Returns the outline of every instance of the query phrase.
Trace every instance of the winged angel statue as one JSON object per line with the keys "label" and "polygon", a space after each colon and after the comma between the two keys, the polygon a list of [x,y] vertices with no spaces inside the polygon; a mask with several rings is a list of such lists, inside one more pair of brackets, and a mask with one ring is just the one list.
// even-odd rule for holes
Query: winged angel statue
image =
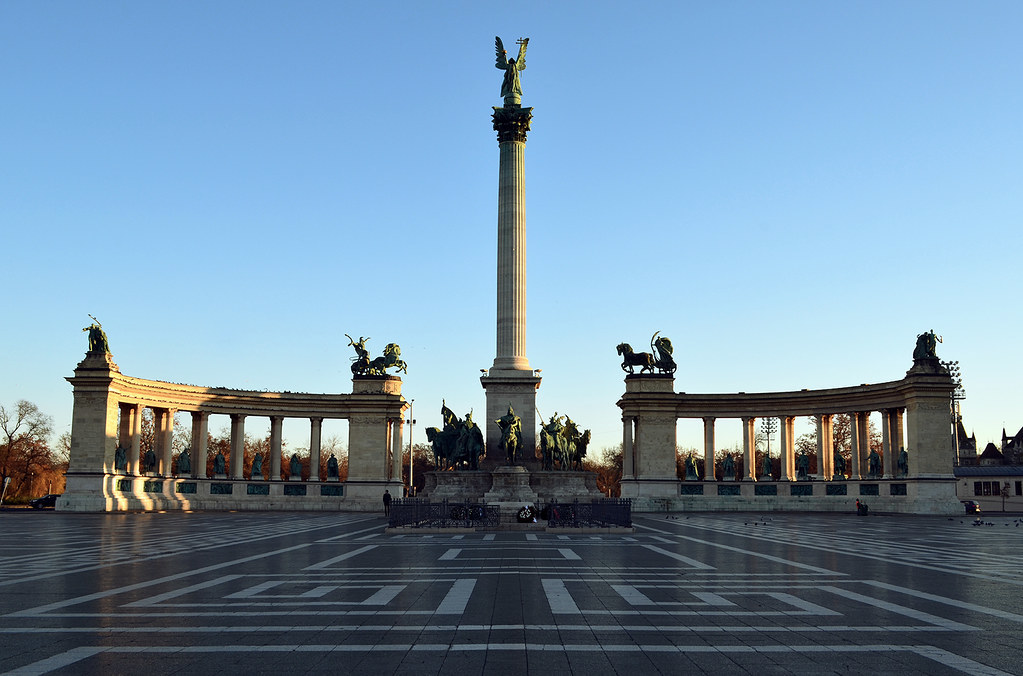
{"label": "winged angel statue", "polygon": [[529,38],[520,38],[516,42],[519,46],[518,56],[514,59],[508,59],[506,50],[500,37],[495,37],[496,43],[496,68],[500,69],[505,71],[501,92],[505,105],[520,105],[522,92],[520,83],[519,72],[526,68],[525,55]]}

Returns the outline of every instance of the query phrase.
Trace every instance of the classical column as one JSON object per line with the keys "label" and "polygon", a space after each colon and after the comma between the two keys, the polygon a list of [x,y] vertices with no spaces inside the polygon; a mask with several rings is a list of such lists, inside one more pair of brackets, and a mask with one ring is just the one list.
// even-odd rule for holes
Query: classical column
{"label": "classical column", "polygon": [[140,474],[141,434],[142,404],[132,405],[130,416],[130,445],[128,453],[127,474],[136,475]]}
{"label": "classical column", "polygon": [[[283,416],[270,416],[270,452],[271,458],[278,458],[278,479],[283,447],[282,430],[283,420]],[[271,466],[273,465],[273,461],[271,461]]]}
{"label": "classical column", "polygon": [[833,424],[834,420],[832,414],[823,416],[823,439],[825,451],[823,459],[823,465],[825,469],[824,477],[828,479],[832,479],[834,475],[834,441]]}
{"label": "classical column", "polygon": [[229,477],[233,479],[243,479],[244,433],[244,428],[245,414],[231,414],[231,444]]}
{"label": "classical column", "polygon": [[[904,425],[904,408],[895,408],[893,412],[892,439],[892,445],[895,453],[899,453],[905,448]],[[910,471],[912,474],[913,467],[911,462],[910,467]]]}
{"label": "classical column", "polygon": [[859,419],[860,413],[848,413],[850,420],[850,465],[848,472],[850,479],[861,479],[862,475],[860,467],[860,452]]}
{"label": "classical column", "polygon": [[715,454],[715,418],[709,416],[703,418],[704,428],[704,458],[705,462],[704,477],[705,481],[716,481]]}
{"label": "classical column", "polygon": [[153,408],[155,440],[156,447],[155,452],[157,460],[157,474],[164,476],[170,476],[172,471],[173,451],[172,447],[173,437],[173,427],[174,409]]}
{"label": "classical column", "polygon": [[192,477],[202,479],[207,477],[208,433],[208,424],[209,414],[201,411],[195,411],[191,412],[192,420],[191,450],[192,458]]}
{"label": "classical column", "polygon": [[509,103],[504,107],[494,107],[493,125],[499,139],[499,167],[497,257],[496,356],[490,371],[480,378],[487,395],[487,418],[485,428],[487,449],[498,449],[501,432],[494,421],[506,414],[510,406],[522,421],[522,442],[525,460],[532,462],[536,439],[536,414],[535,397],[541,380],[531,368],[526,353],[526,227],[524,157],[526,138],[533,110]]}
{"label": "classical column", "polygon": [[404,416],[391,420],[391,477],[393,481],[402,481],[402,448],[403,426]]}
{"label": "classical column", "polygon": [[319,472],[321,461],[321,442],[322,418],[314,418],[309,419],[311,420],[310,433],[310,462],[311,466],[310,475],[310,481],[320,481]]}
{"label": "classical column", "polygon": [[119,418],[118,433],[118,446],[127,450],[130,446],[131,440],[131,420],[132,412],[136,405],[120,403],[118,407]]}
{"label": "classical column", "polygon": [[743,433],[743,444],[744,456],[743,481],[755,481],[756,474],[755,449],[755,417],[742,417]]}
{"label": "classical column", "polygon": [[635,479],[634,446],[634,418],[626,415],[623,419],[623,479]]}
{"label": "classical column", "polygon": [[794,440],[793,438],[794,430],[794,416],[780,416],[780,445],[781,443],[780,481],[795,481],[795,476]]}
{"label": "classical column", "polygon": [[892,469],[897,457],[897,452],[893,456],[892,447],[892,429],[893,417],[891,409],[886,409],[881,412],[882,416],[882,455],[881,459],[882,467],[882,477],[886,479],[891,479],[893,474]]}
{"label": "classical column", "polygon": [[857,435],[859,442],[859,453],[857,457],[857,467],[859,478],[864,478],[867,476],[868,462],[868,458],[870,451],[869,422],[869,412],[860,412],[857,419],[858,431]]}

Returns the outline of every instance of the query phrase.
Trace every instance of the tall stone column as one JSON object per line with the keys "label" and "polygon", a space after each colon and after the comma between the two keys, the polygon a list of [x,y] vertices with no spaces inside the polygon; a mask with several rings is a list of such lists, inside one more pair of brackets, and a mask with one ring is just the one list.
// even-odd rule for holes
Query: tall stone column
{"label": "tall stone column", "polygon": [[743,440],[744,456],[743,481],[754,481],[756,474],[755,433],[755,417],[742,417],[743,431]]}
{"label": "tall stone column", "polygon": [[319,473],[321,461],[321,442],[322,418],[311,418],[310,435],[310,481],[320,481]]}
{"label": "tall stone column", "polygon": [[207,474],[208,425],[209,413],[194,410],[192,417],[191,454],[192,458],[192,476],[196,478],[206,478]]}
{"label": "tall stone column", "polygon": [[[270,416],[270,452],[271,458],[281,458],[283,451],[283,416]],[[278,478],[279,474],[280,459],[278,460]],[[273,460],[270,464],[273,465]]]}
{"label": "tall stone column", "polygon": [[703,417],[704,429],[704,475],[703,479],[706,481],[716,481],[715,460],[715,417]]}
{"label": "tall stone column", "polygon": [[402,481],[402,447],[403,427],[404,417],[391,419],[391,478],[394,481]]}
{"label": "tall stone column", "polygon": [[152,408],[154,418],[155,454],[157,461],[156,473],[162,476],[171,476],[173,455],[172,453],[173,425],[174,410],[165,408]]}
{"label": "tall stone column", "polygon": [[823,422],[822,441],[824,450],[823,457],[818,461],[823,463],[824,471],[822,478],[829,479],[834,478],[834,439],[833,416],[829,414],[821,416],[822,424]]}
{"label": "tall stone column", "polygon": [[522,420],[523,460],[533,461],[536,442],[536,393],[541,381],[530,366],[526,353],[526,229],[524,158],[526,138],[533,110],[510,104],[494,108],[493,124],[498,136],[500,156],[499,165],[497,275],[496,356],[493,365],[480,380],[487,394],[486,440],[489,457],[493,459],[499,456],[500,431],[495,422],[511,408]]}
{"label": "tall stone column", "polygon": [[243,479],[244,430],[245,414],[231,414],[231,448],[229,474],[229,478],[234,479]]}
{"label": "tall stone column", "polygon": [[868,466],[870,450],[869,421],[870,411],[857,413],[857,421],[858,429],[857,436],[859,440],[859,453],[857,463],[859,478],[865,478],[868,473]]}
{"label": "tall stone column", "polygon": [[623,479],[635,479],[634,451],[634,418],[630,416],[623,416]]}
{"label": "tall stone column", "polygon": [[891,409],[886,409],[882,411],[882,470],[883,478],[887,479],[891,479],[893,474],[893,467],[897,459],[897,450],[893,455],[892,446],[892,431],[893,415]]}
{"label": "tall stone column", "polygon": [[861,468],[862,444],[864,443],[860,436],[860,427],[859,422],[861,414],[856,412],[849,413],[850,421],[850,456],[849,479],[861,479],[863,475]]}
{"label": "tall stone column", "polygon": [[129,444],[127,471],[128,475],[138,475],[140,471],[141,439],[141,430],[142,412],[143,408],[141,404],[136,404],[131,407],[130,414],[130,423]]}
{"label": "tall stone column", "polygon": [[782,481],[794,481],[796,477],[795,468],[794,441],[794,416],[780,416],[780,436],[781,450],[780,475],[779,479]]}

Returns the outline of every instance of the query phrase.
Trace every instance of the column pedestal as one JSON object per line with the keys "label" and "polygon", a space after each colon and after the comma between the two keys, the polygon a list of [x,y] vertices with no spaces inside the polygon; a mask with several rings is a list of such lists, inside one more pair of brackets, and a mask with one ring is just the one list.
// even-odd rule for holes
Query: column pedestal
{"label": "column pedestal", "polygon": [[535,458],[537,417],[536,410],[536,392],[540,386],[541,378],[532,371],[501,371],[491,370],[488,374],[481,377],[480,381],[487,394],[486,420],[479,422],[484,430],[486,445],[486,456],[480,468],[493,470],[502,465],[507,465],[507,459],[500,447],[501,431],[495,421],[507,414],[509,405],[513,408],[515,414],[522,419],[522,450],[521,459],[516,462],[535,470],[540,470],[540,462]]}

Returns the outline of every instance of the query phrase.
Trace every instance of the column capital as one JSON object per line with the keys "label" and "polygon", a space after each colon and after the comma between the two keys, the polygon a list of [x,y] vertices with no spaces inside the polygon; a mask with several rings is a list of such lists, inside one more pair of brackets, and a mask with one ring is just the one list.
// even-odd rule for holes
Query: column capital
{"label": "column capital", "polygon": [[530,123],[532,115],[532,108],[509,105],[504,107],[493,107],[493,125],[498,134],[498,143],[513,142],[525,143],[527,133],[530,129]]}

